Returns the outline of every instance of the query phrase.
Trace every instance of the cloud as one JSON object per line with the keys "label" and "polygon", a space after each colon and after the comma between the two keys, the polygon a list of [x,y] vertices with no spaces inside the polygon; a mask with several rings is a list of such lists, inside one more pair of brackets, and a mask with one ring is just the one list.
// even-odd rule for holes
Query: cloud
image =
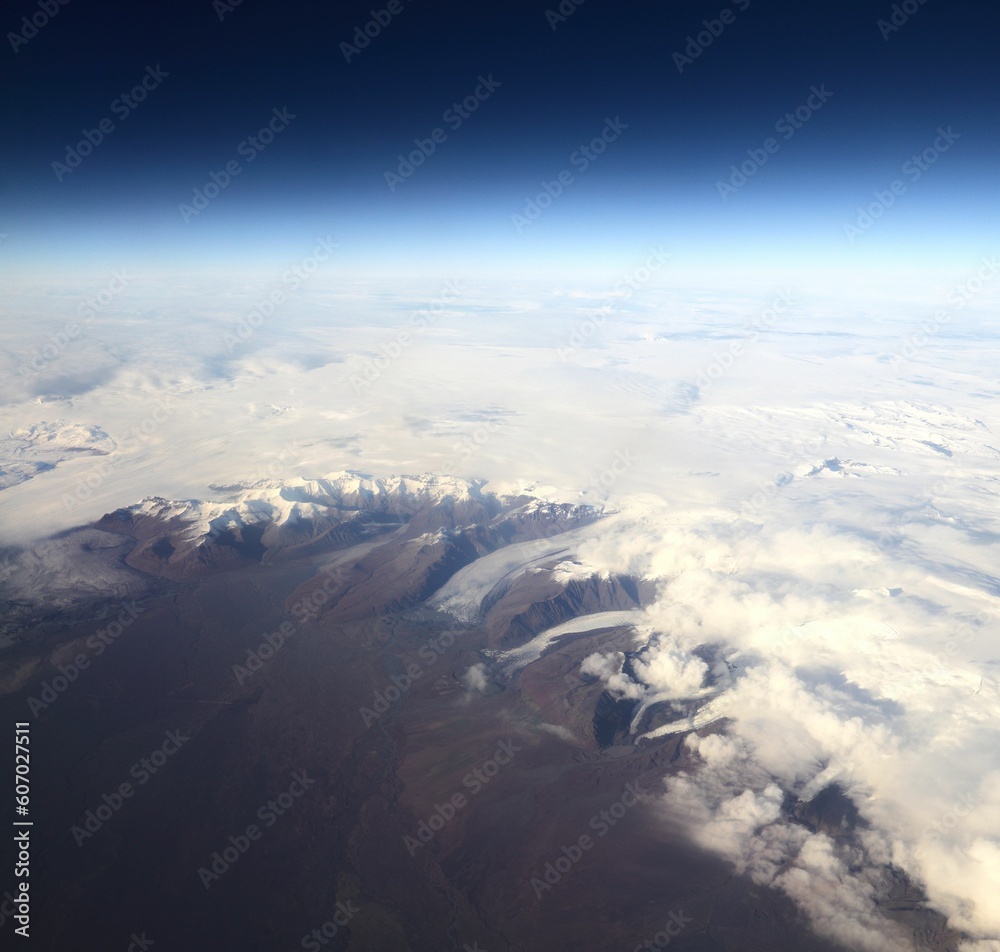
{"label": "cloud", "polygon": [[[989,668],[998,627],[995,600],[964,563],[981,564],[982,555],[974,546],[933,565],[916,538],[908,549],[882,546],[873,538],[860,512],[881,502],[859,495],[851,499],[853,525],[810,522],[798,514],[804,503],[777,502],[783,518],[756,521],[711,509],[677,512],[643,503],[646,532],[627,511],[577,550],[578,572],[606,573],[626,564],[638,574],[661,580],[658,598],[645,614],[653,634],[625,673],[623,655],[597,652],[580,669],[644,705],[660,699],[701,696],[723,734],[690,740],[705,765],[670,788],[669,802],[682,812],[692,836],[762,882],[783,890],[807,911],[816,930],[853,948],[894,952],[911,947],[874,904],[882,870],[893,863],[926,888],[930,902],[955,929],[988,942],[1000,931],[1000,802],[998,793],[1000,692]],[[852,842],[853,856],[826,834],[811,834],[779,817],[780,803],[806,803],[834,783],[854,802],[870,831]]]}
{"label": "cloud", "polygon": [[876,878],[869,870],[858,874],[848,863],[856,866],[865,853],[856,843],[850,850],[835,843],[830,837],[789,821],[782,807],[787,793],[754,762],[752,747],[741,740],[719,735],[690,735],[686,744],[702,759],[702,768],[667,780],[669,811],[683,817],[697,844],[727,858],[739,872],[750,876],[756,883],[784,891],[805,911],[816,932],[864,952],[909,952],[910,947],[900,927],[883,917],[876,902]]}
{"label": "cloud", "polygon": [[475,693],[482,693],[486,691],[489,685],[488,670],[484,663],[478,663],[471,666],[461,677],[461,681],[468,691]]}
{"label": "cloud", "polygon": [[670,644],[660,641],[651,649],[640,654],[634,663],[635,674],[660,699],[693,697],[701,692],[709,666],[701,659],[694,657]]}

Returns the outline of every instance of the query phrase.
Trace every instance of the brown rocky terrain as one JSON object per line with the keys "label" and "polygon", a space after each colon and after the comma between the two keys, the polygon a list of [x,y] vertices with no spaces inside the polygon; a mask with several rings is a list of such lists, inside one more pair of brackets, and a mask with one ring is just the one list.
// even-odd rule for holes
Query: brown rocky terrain
{"label": "brown rocky terrain", "polygon": [[[102,640],[109,619],[70,611],[5,652],[2,710],[8,721],[31,721],[34,844],[33,917],[37,948],[127,949],[133,935],[146,934],[160,949],[341,950],[631,950],[680,922],[668,945],[683,952],[832,952],[833,946],[813,936],[789,901],[734,875],[724,862],[697,849],[667,820],[662,802],[663,778],[689,764],[682,734],[636,745],[627,734],[630,708],[578,673],[581,660],[595,650],[629,650],[630,628],[620,627],[567,636],[511,679],[490,668],[491,652],[525,643],[539,632],[576,615],[641,606],[651,591],[647,583],[625,577],[556,582],[547,562],[495,589],[475,623],[462,623],[425,603],[461,567],[505,546],[559,534],[600,517],[592,511],[483,498],[395,506],[354,497],[357,507],[276,532],[266,520],[222,530],[169,506],[112,513],[98,531],[129,543],[120,564],[146,580],[127,626]],[[802,822],[836,831],[857,821],[844,800],[831,793],[803,810]],[[903,883],[897,906],[920,929],[934,923]],[[471,691],[463,677],[474,664],[485,664],[485,684]]]}

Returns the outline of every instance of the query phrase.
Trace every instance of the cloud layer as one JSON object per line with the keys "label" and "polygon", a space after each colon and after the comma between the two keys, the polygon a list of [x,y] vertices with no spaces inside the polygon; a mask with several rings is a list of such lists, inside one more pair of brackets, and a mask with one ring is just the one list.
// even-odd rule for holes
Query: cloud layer
{"label": "cloud layer", "polygon": [[[977,952],[1000,949],[1000,692],[997,685],[1000,426],[997,422],[995,295],[990,289],[930,338],[918,331],[921,312],[946,299],[947,287],[835,294],[818,286],[694,292],[667,271],[598,324],[593,321],[620,275],[608,274],[592,287],[469,285],[442,304],[451,275],[413,287],[367,287],[314,278],[288,305],[233,345],[228,340],[268,289],[265,281],[198,284],[135,280],[77,337],[45,356],[44,346],[100,285],[9,289],[8,304],[28,319],[11,325],[3,343],[0,426],[16,432],[56,424],[102,435],[102,458],[64,452],[54,466],[0,492],[0,530],[8,543],[31,542],[147,496],[211,498],[210,485],[356,469],[374,474],[448,472],[490,479],[491,488],[607,505],[615,514],[575,536],[575,552],[557,553],[538,543],[536,557],[563,558],[559,576],[629,573],[658,581],[658,598],[637,627],[637,657],[596,651],[582,669],[642,705],[675,704],[679,727],[714,724],[712,734],[687,740],[697,764],[664,790],[664,815],[683,818],[695,840],[798,901],[817,929],[855,949],[903,952],[910,941],[876,904],[888,869],[903,869]],[[833,783],[843,790],[865,822],[845,841],[788,820],[788,804],[809,802]],[[469,577],[448,589],[454,605],[474,606],[487,581]],[[759,319],[780,290],[795,302],[761,333]],[[486,674],[473,668],[465,682],[481,691]],[[9,440],[1,469],[13,468],[17,448]]]}

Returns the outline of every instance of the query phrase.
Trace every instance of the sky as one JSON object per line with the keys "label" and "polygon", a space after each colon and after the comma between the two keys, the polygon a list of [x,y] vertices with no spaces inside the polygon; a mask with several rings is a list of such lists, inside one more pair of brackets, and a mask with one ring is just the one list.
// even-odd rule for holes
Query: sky
{"label": "sky", "polygon": [[37,4],[18,0],[5,11],[3,142],[0,214],[3,264],[24,273],[132,267],[149,270],[255,270],[297,260],[319,236],[340,242],[339,260],[350,273],[498,276],[611,271],[646,246],[666,245],[692,273],[750,273],[761,270],[911,271],[960,266],[984,251],[997,222],[995,37],[999,12],[978,4],[911,0],[904,8],[876,0],[822,6],[737,0],[731,3],[553,2],[479,5],[398,1],[392,8],[364,3],[185,2],[163,5],[66,3],[51,18]]}

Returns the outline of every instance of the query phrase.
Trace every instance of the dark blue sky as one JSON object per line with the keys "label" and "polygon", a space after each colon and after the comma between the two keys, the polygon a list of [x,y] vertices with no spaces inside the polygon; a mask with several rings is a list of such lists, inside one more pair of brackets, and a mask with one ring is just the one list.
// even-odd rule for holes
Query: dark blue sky
{"label": "dark blue sky", "polygon": [[[559,3],[477,4],[392,0],[396,12],[348,63],[343,47],[385,2],[103,3],[67,2],[50,18],[38,1],[16,0],[5,8],[3,152],[0,204],[1,259],[13,269],[108,267],[127,263],[196,268],[295,261],[321,236],[333,235],[352,270],[383,272],[471,270],[503,274],[615,267],[660,244],[690,266],[896,265],[962,267],[997,247],[998,10],[969,2],[853,2],[819,5],[741,0],[675,4],[586,0],[558,22]],[[416,139],[435,148],[411,174],[399,159],[417,148]],[[96,139],[104,121],[103,139],[71,169],[86,129]],[[120,98],[146,78],[144,102]],[[479,91],[475,112],[448,111]],[[28,37],[22,17],[43,24]],[[577,151],[603,135],[594,152]]]}

